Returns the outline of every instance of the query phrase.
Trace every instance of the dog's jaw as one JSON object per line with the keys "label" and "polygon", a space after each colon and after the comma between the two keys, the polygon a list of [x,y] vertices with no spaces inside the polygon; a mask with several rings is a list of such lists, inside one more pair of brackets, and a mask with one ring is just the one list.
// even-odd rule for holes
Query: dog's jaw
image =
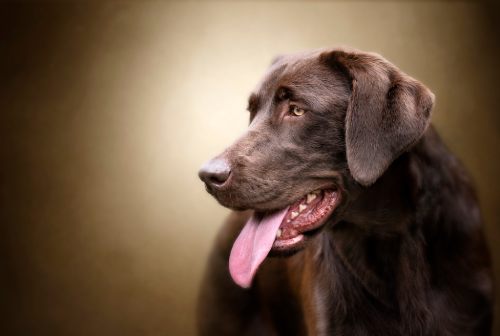
{"label": "dog's jaw", "polygon": [[291,205],[277,211],[265,212],[255,212],[243,229],[233,246],[229,262],[229,269],[234,281],[239,285],[246,288],[250,287],[252,281],[260,265],[270,252],[288,256],[301,250],[307,245],[308,233],[317,231],[324,225],[339,203],[339,191],[335,188],[315,190]]}

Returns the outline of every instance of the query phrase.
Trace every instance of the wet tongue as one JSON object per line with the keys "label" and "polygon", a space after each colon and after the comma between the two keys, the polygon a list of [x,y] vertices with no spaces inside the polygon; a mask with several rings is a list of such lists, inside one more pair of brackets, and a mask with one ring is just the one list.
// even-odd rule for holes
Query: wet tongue
{"label": "wet tongue", "polygon": [[230,273],[234,281],[239,285],[245,288],[250,287],[253,278],[259,266],[266,257],[271,249],[281,223],[287,212],[288,207],[277,212],[267,213],[261,218],[255,214],[248,221],[233,245],[230,256],[229,263],[229,267]]}

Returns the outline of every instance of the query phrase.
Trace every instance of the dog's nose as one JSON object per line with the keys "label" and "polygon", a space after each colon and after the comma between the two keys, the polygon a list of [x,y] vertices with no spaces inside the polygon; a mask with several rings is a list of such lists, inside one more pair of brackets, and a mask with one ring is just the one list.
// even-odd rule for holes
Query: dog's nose
{"label": "dog's nose", "polygon": [[203,165],[198,174],[201,180],[211,187],[215,189],[222,187],[229,178],[231,170],[228,164],[224,161],[220,159],[212,159]]}

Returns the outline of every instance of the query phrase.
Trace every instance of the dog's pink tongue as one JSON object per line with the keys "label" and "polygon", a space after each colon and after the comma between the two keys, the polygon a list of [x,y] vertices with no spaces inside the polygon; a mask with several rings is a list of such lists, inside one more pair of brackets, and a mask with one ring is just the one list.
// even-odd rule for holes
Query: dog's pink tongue
{"label": "dog's pink tongue", "polygon": [[272,213],[266,213],[262,219],[255,214],[251,217],[236,240],[232,248],[229,261],[229,267],[230,273],[234,281],[239,285],[246,288],[250,287],[253,278],[259,266],[266,257],[271,249],[281,223],[287,212],[288,208]]}

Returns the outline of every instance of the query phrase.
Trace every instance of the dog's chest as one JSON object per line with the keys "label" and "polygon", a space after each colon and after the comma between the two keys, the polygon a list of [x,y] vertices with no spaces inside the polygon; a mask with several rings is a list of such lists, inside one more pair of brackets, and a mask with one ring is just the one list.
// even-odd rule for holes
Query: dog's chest
{"label": "dog's chest", "polygon": [[384,320],[388,326],[386,335],[398,335],[394,311],[383,306],[367,293],[353,275],[343,268],[338,259],[322,250],[321,244],[312,244],[309,248],[287,259],[268,259],[262,265],[257,277],[257,281],[263,310],[265,315],[279,335],[304,335],[313,336],[355,334],[377,334],[373,328],[377,321]]}
{"label": "dog's chest", "polygon": [[331,319],[329,315],[328,300],[325,289],[321,283],[317,281],[317,272],[315,260],[318,252],[315,246],[298,253],[291,258],[283,259],[268,259],[262,264],[257,276],[257,282],[263,310],[265,315],[280,335],[328,335],[329,325]]}

